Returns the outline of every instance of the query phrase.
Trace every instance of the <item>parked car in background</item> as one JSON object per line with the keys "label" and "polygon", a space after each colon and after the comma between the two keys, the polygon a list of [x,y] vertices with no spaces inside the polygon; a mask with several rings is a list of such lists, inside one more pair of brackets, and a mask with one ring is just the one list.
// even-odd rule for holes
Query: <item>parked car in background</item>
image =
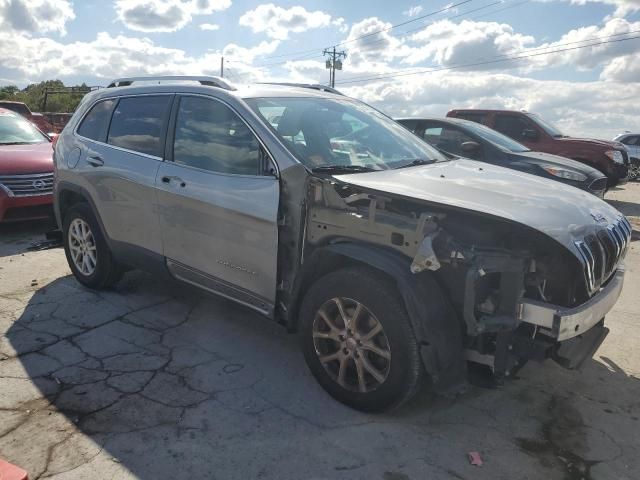
{"label": "parked car in background", "polygon": [[45,135],[24,118],[12,111],[0,108],[0,222],[5,222],[49,218],[53,218],[53,211],[52,207],[53,173],[52,147],[50,138]]}
{"label": "parked car in background", "polygon": [[520,111],[472,109],[455,109],[447,113],[447,117],[461,118],[483,124],[521,143],[535,151],[544,152],[579,161],[599,170],[608,177],[608,188],[628,182],[629,157],[622,143],[609,141],[584,138],[576,138],[565,135],[556,127],[536,114]]}
{"label": "parked car in background", "polygon": [[498,132],[475,122],[451,118],[443,119],[429,118],[396,119],[415,134],[440,150],[456,156],[469,158],[505,167],[557,181],[585,190],[599,197],[603,197],[607,187],[607,178],[599,171],[582,163],[547,153],[533,152],[529,148]]}
{"label": "parked car in background", "polygon": [[622,266],[632,231],[625,217],[613,207],[585,191],[536,177],[469,159],[452,160],[379,111],[363,103],[319,86],[261,85],[235,87],[216,77],[159,77],[118,80],[86,96],[55,145],[55,209],[69,266],[78,282],[90,288],[102,289],[116,282],[128,266],[170,276],[249,307],[299,333],[301,348],[310,371],[330,395],[358,410],[377,411],[396,407],[414,394],[425,379],[433,390],[453,392],[466,381],[468,360],[481,365],[502,382],[528,360],[552,358],[565,367],[576,368],[593,354],[608,333],[603,320],[620,295],[624,273]]}
{"label": "parked car in background", "polygon": [[41,113],[32,112],[26,104],[22,102],[0,100],[0,108],[12,111],[21,115],[31,122],[45,134],[54,133],[55,131],[53,126],[45,116]]}
{"label": "parked car in background", "polygon": [[625,146],[630,158],[629,175],[629,179],[634,180],[640,179],[640,133],[633,133],[628,131],[613,138],[613,141],[620,142]]}

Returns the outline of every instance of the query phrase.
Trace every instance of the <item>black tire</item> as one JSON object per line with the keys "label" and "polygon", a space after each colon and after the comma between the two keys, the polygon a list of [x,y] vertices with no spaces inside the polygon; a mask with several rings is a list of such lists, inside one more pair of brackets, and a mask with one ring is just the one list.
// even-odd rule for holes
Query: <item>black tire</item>
{"label": "black tire", "polygon": [[[98,290],[108,288],[122,278],[124,270],[115,260],[107,244],[99,224],[88,204],[84,203],[79,203],[74,205],[65,213],[63,221],[63,243],[66,257],[70,268],[75,277],[80,283],[89,288]],[[69,236],[70,225],[77,219],[82,220],[90,227],[90,232],[94,240],[96,252],[96,258],[95,267],[92,273],[88,274],[82,272],[76,265],[72,257]]]}
{"label": "black tire", "polygon": [[[305,360],[313,375],[325,390],[337,400],[355,409],[368,412],[378,412],[396,408],[411,398],[419,388],[423,374],[423,370],[419,352],[419,348],[404,305],[393,283],[372,269],[361,267],[353,267],[339,270],[328,274],[314,283],[304,297],[300,311],[300,340]],[[330,305],[334,298],[361,303],[374,318],[365,313],[368,322],[377,322],[383,327],[384,343],[389,347],[390,357],[385,369],[387,377],[373,389],[363,392],[354,390],[355,385],[348,385],[351,389],[339,384],[335,373],[331,374],[320,361],[319,355],[327,352],[317,353],[317,340],[314,340],[314,323],[319,316],[320,307]],[[353,377],[357,374],[356,359],[352,357],[350,365],[351,378],[353,383],[360,380]],[[333,339],[322,341],[332,342],[343,352],[348,351],[337,346],[346,344]],[[371,358],[372,353],[364,352],[368,357],[367,363],[371,365],[370,360],[378,360],[384,363],[384,359]],[[363,349],[348,353],[359,358],[363,353]],[[329,363],[327,368],[341,369],[340,359],[337,366]],[[372,375],[368,381],[375,381]],[[352,343],[348,348],[355,348]]]}

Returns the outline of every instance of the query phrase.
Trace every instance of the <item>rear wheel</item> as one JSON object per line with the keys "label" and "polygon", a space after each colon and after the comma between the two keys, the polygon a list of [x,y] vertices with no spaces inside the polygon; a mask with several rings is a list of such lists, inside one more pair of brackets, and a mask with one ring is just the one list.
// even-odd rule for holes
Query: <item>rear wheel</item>
{"label": "rear wheel", "polygon": [[89,206],[85,203],[80,203],[73,206],[66,212],[63,223],[63,240],[66,257],[71,270],[78,281],[89,288],[100,289],[110,286],[116,282],[122,277],[123,269],[113,258],[97,221]]}
{"label": "rear wheel", "polygon": [[305,359],[313,375],[328,393],[338,400],[354,408],[365,411],[381,411],[396,407],[408,400],[418,389],[422,373],[418,345],[403,304],[393,285],[374,271],[364,268],[349,268],[330,273],[316,282],[310,289],[304,299],[301,310],[301,341]]}

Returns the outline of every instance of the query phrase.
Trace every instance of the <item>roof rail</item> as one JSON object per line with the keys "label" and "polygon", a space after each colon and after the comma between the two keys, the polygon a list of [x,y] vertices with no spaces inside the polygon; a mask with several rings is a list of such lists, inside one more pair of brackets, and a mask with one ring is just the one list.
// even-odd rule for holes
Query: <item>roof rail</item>
{"label": "roof rail", "polygon": [[148,76],[146,77],[134,77],[122,78],[114,80],[106,87],[108,88],[129,86],[136,82],[187,81],[199,82],[201,85],[217,87],[227,90],[237,90],[234,86],[219,77],[213,76]]}
{"label": "roof rail", "polygon": [[320,84],[295,83],[281,82],[257,82],[260,84],[269,85],[273,85],[290,86],[295,87],[312,89],[322,91],[339,95],[344,95],[339,91],[332,87]]}

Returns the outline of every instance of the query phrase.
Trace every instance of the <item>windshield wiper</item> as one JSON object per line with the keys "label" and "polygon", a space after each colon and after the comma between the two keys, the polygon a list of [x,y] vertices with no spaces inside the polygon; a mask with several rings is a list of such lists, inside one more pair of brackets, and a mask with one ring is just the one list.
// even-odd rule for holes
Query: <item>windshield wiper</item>
{"label": "windshield wiper", "polygon": [[22,145],[29,144],[29,142],[0,142],[0,145]]}
{"label": "windshield wiper", "polygon": [[328,173],[345,172],[349,173],[358,172],[365,172],[380,171],[377,169],[360,165],[336,165],[325,165],[312,168],[312,171],[316,173]]}
{"label": "windshield wiper", "polygon": [[397,167],[394,169],[398,169],[405,168],[415,166],[426,165],[431,164],[436,162],[435,160],[419,159],[414,159],[408,163]]}

